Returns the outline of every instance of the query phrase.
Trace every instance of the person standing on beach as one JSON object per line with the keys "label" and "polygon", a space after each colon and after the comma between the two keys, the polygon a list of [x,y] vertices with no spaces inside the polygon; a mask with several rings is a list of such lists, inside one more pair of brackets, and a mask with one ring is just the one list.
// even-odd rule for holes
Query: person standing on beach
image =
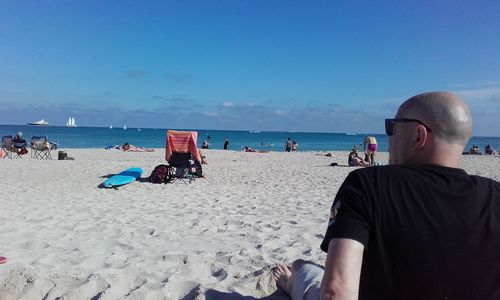
{"label": "person standing on beach", "polygon": [[224,143],[224,147],[223,145],[224,150],[228,150],[229,148],[229,141],[227,137],[226,136]]}
{"label": "person standing on beach", "polygon": [[373,166],[374,164],[375,153],[377,150],[377,141],[375,137],[373,136],[366,136],[363,145],[364,150],[365,154],[367,157],[368,161],[368,165]]}
{"label": "person standing on beach", "polygon": [[278,265],[273,274],[279,287],[296,299],[496,299],[500,299],[500,183],[491,179],[469,174],[459,168],[462,153],[472,132],[472,121],[468,107],[455,95],[445,92],[434,92],[417,95],[409,99],[400,106],[395,118],[385,120],[386,133],[389,137],[389,166],[358,169],[350,173],[340,188],[332,205],[329,223],[321,248],[328,253],[324,269],[310,262],[298,260],[292,266]]}
{"label": "person standing on beach", "polygon": [[293,143],[292,142],[289,136],[287,140],[285,143],[285,151],[287,152],[291,152]]}

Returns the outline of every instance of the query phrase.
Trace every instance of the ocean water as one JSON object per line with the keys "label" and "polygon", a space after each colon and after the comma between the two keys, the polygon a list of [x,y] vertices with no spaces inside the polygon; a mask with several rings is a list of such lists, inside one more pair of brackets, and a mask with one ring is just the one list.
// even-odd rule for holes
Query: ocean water
{"label": "ocean water", "polygon": [[[51,126],[45,127],[22,125],[0,125],[0,135],[14,135],[20,130],[28,142],[32,135],[46,135],[52,141],[59,143],[60,148],[104,148],[109,145],[121,145],[127,142],[137,146],[159,148],[164,148],[167,129],[129,128],[125,130],[121,128],[83,127],[69,128],[61,126]],[[256,149],[274,151],[283,151],[285,142],[288,137],[298,142],[298,151],[349,151],[354,144],[362,148],[362,144],[366,134],[362,133],[353,134],[339,133],[276,132],[262,131],[258,132],[221,130],[200,130],[192,129],[198,131],[198,146],[201,146],[202,140],[210,137],[210,149],[222,149],[225,137],[229,137],[231,150],[241,150],[245,145]],[[500,137],[472,137],[466,149],[470,149],[473,144],[477,144],[483,152],[485,145],[490,144],[495,150],[500,150]],[[376,136],[380,151],[388,151],[388,136],[379,134],[370,134]]]}

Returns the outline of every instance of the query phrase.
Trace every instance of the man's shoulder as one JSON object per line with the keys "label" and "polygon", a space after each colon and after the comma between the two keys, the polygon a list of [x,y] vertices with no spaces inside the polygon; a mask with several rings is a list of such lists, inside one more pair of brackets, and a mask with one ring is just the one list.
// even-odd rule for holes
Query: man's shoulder
{"label": "man's shoulder", "polygon": [[431,176],[435,175],[440,176],[470,176],[464,170],[456,168],[452,168],[436,165],[427,164],[423,165],[394,165],[376,166],[358,169],[350,172],[362,177],[369,176],[369,177],[378,176],[401,177],[417,175],[418,174],[422,174],[426,176]]}
{"label": "man's shoulder", "polygon": [[413,169],[412,167],[401,165],[385,165],[383,166],[373,166],[364,168],[360,168],[352,171],[351,173],[361,176],[371,176],[376,174],[380,175],[384,175],[386,174],[388,175],[409,172]]}

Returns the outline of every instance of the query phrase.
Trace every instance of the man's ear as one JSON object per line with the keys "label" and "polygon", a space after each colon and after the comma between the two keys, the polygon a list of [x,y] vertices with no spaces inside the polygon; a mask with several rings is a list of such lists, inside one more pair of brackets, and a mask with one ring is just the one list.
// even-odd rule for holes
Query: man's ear
{"label": "man's ear", "polygon": [[419,148],[423,148],[427,142],[428,134],[427,130],[426,129],[423,125],[417,125],[416,130],[416,135],[415,142],[417,147]]}

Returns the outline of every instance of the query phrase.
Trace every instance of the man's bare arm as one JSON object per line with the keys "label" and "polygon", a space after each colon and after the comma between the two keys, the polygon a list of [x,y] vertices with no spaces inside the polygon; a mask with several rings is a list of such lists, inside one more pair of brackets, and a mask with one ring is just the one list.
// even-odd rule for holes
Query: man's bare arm
{"label": "man's bare arm", "polygon": [[363,256],[364,246],[359,242],[351,239],[339,238],[335,238],[330,241],[328,251],[324,275],[321,286],[321,295],[320,299],[324,300],[331,299],[353,300],[358,299],[360,276]]}

